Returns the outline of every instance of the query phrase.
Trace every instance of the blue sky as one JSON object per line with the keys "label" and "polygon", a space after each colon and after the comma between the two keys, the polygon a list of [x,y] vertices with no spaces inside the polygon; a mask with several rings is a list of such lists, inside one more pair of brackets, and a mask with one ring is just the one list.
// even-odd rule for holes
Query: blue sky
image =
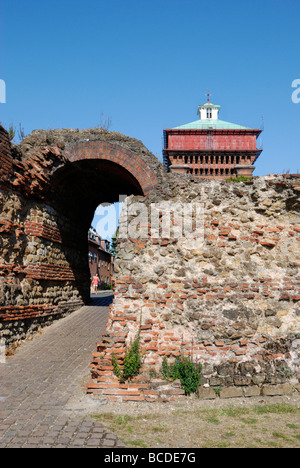
{"label": "blue sky", "polygon": [[264,122],[264,131],[261,138],[264,150],[256,165],[255,175],[300,170],[299,152],[300,142],[300,104],[292,103],[292,82],[300,77],[300,26],[300,0],[213,0],[111,0],[53,0],[49,2],[37,0],[0,0],[0,79],[5,80],[7,90],[6,104],[0,104],[0,121],[17,125],[21,122],[27,134],[38,128],[86,128],[98,125],[102,114],[111,120],[111,129],[141,140],[151,152],[161,159],[163,128],[169,128],[197,120],[197,106],[205,102],[207,89],[211,89],[211,102],[221,105],[220,119],[256,128]]}

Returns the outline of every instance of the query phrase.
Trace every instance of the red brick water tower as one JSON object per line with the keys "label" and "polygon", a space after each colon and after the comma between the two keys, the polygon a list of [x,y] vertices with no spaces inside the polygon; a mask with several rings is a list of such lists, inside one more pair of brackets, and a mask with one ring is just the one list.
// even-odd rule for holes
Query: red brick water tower
{"label": "red brick water tower", "polygon": [[205,178],[222,179],[240,176],[251,176],[255,168],[254,164],[263,150],[257,148],[257,139],[262,130],[247,127],[223,121],[218,118],[220,106],[210,103],[209,93],[207,103],[198,107],[199,120],[170,129],[164,130],[164,144],[163,153],[164,163],[167,169],[173,172],[186,173]]}

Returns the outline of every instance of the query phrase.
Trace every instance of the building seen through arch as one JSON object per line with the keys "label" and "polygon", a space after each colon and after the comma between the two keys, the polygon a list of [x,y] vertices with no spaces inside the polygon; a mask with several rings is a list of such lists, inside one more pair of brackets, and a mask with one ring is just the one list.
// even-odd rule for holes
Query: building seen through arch
{"label": "building seen through arch", "polygon": [[88,234],[88,244],[89,250],[88,254],[89,260],[90,277],[91,285],[94,277],[97,274],[99,278],[99,282],[98,289],[108,289],[109,286],[112,286],[113,266],[113,256],[110,250],[111,249],[111,245],[110,241],[101,238],[101,237],[95,229],[96,228],[90,227]]}

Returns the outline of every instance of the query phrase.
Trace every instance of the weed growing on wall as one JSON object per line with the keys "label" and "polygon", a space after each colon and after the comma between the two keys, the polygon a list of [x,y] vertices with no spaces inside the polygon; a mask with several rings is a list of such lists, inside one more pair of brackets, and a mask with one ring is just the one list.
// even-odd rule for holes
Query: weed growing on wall
{"label": "weed growing on wall", "polygon": [[176,358],[175,362],[169,364],[166,357],[163,360],[161,370],[162,375],[168,380],[172,380],[173,381],[177,379],[181,380],[181,385],[187,395],[197,392],[200,384],[200,380],[202,367],[200,363],[194,362],[192,358],[181,355],[181,356]]}
{"label": "weed growing on wall", "polygon": [[112,362],[115,375],[119,378],[122,383],[134,376],[138,374],[142,363],[142,355],[140,349],[140,332],[138,332],[134,340],[129,347],[126,348],[126,353],[125,353],[123,369],[121,370],[120,366],[117,359],[115,355],[112,355]]}

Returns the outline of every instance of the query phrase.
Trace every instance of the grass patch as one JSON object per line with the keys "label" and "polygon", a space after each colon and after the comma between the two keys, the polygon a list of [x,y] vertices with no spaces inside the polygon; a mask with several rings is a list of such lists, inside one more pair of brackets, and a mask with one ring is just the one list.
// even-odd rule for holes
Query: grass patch
{"label": "grass patch", "polygon": [[298,429],[298,425],[286,423],[288,424],[286,426],[292,429]]}
{"label": "grass patch", "polygon": [[258,421],[258,419],[254,418],[241,418],[241,422],[242,421],[246,424],[256,424]]}
{"label": "grass patch", "polygon": [[148,446],[144,441],[140,439],[135,439],[137,440],[132,440],[124,441],[125,444],[130,447],[136,447],[147,448]]}
{"label": "grass patch", "polygon": [[299,414],[300,409],[295,406],[284,403],[280,403],[280,404],[267,405],[263,406],[255,406],[254,409],[257,415],[258,414]]}
{"label": "grass patch", "polygon": [[206,418],[206,421],[211,423],[214,424],[220,424],[220,420],[214,416],[210,416]]}
{"label": "grass patch", "polygon": [[235,433],[230,431],[231,432],[226,432],[224,436],[224,437],[228,438],[236,436],[235,435]]}
{"label": "grass patch", "polygon": [[252,177],[248,176],[250,177],[244,176],[238,176],[236,177],[231,177],[227,179],[225,179],[226,181],[231,182],[244,182],[251,181],[252,179]]}
{"label": "grass patch", "polygon": [[232,406],[224,408],[204,409],[197,407],[197,400],[193,405],[186,408],[179,404],[174,404],[171,409],[166,405],[161,405],[159,412],[143,413],[142,405],[139,414],[119,414],[105,413],[94,415],[97,420],[114,433],[129,447],[176,448],[202,448],[206,447],[233,448],[248,448],[252,447],[265,448],[272,447],[295,448],[299,447],[299,417],[300,409],[295,406],[284,403],[267,405]]}
{"label": "grass patch", "polygon": [[231,407],[229,408],[228,408],[220,410],[221,414],[231,417],[235,417],[233,418],[239,417],[242,415],[249,414],[250,410],[249,408],[241,407]]}

